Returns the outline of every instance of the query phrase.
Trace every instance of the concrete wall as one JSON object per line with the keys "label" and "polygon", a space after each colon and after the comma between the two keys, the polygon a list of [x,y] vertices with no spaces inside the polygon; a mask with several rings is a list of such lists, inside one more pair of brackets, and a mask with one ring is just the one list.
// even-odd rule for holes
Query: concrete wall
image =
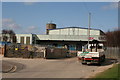
{"label": "concrete wall", "polygon": [[[66,28],[64,29],[57,29],[49,30],[49,35],[87,35],[88,33],[88,29],[84,29],[76,28]],[[90,30],[90,35],[100,35],[100,30]]]}

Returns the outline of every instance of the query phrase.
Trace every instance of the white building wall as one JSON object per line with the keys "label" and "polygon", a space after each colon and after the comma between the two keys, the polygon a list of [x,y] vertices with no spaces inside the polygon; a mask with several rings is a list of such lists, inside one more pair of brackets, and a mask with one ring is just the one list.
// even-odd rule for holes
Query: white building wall
{"label": "white building wall", "polygon": [[75,35],[79,35],[79,28],[75,28]]}
{"label": "white building wall", "polygon": [[59,30],[49,30],[49,33],[52,35],[59,35]]}
{"label": "white building wall", "polygon": [[[76,28],[64,28],[66,29],[61,29],[49,30],[49,35],[88,35],[88,29],[84,29]],[[90,30],[90,35],[100,35],[100,30]]]}
{"label": "white building wall", "polygon": [[32,34],[16,34],[17,39],[17,43],[20,43],[20,38],[23,37],[24,37],[24,44],[26,44],[26,37],[30,37],[30,44],[32,44]]}
{"label": "white building wall", "polygon": [[[73,35],[37,35],[38,38],[38,40],[68,40],[68,41],[88,41],[88,36],[87,35],[85,36],[85,35],[81,35],[80,37],[79,35],[75,35],[73,36]],[[99,37],[102,37],[102,36],[94,35],[94,36],[90,36],[93,37],[95,40],[103,41],[99,39]],[[92,39],[90,41],[92,41]],[[104,36],[103,36],[104,37]]]}
{"label": "white building wall", "polygon": [[60,32],[61,30],[61,35],[68,35],[68,29],[61,29]]}
{"label": "white building wall", "polygon": [[[37,39],[36,37],[36,40],[62,40],[77,41],[87,41],[88,40],[88,36],[87,33],[88,35],[88,30],[87,29],[73,28],[64,28],[66,29],[61,29],[49,30],[49,35],[36,35]],[[16,34],[17,38],[17,43],[20,43],[20,38],[23,37],[24,37],[24,44],[26,44],[26,37],[30,37],[30,44],[32,44],[32,38],[33,38],[32,34]],[[98,38],[102,37],[100,34],[100,30],[90,30],[90,37],[92,37],[97,40],[102,41]]]}
{"label": "white building wall", "polygon": [[79,29],[79,35],[87,35],[88,31],[87,29]]}
{"label": "white building wall", "polygon": [[90,35],[100,35],[100,31],[98,30],[90,30]]}

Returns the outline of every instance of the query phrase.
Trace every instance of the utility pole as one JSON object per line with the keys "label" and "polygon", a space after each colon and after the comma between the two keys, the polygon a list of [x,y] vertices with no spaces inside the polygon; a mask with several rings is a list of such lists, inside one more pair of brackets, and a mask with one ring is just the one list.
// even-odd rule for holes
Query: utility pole
{"label": "utility pole", "polygon": [[89,44],[90,40],[89,42],[90,35],[90,31],[91,19],[91,13],[89,13],[89,17],[88,24],[88,50],[89,48]]}

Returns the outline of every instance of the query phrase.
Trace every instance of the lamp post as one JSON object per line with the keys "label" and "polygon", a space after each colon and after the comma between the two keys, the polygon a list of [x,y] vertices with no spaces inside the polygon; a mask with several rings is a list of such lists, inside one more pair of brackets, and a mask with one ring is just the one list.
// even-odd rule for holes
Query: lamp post
{"label": "lamp post", "polygon": [[89,40],[90,36],[90,32],[91,20],[91,13],[89,13],[89,17],[88,24],[88,50],[89,48],[89,43],[90,41],[89,42],[90,38]]}

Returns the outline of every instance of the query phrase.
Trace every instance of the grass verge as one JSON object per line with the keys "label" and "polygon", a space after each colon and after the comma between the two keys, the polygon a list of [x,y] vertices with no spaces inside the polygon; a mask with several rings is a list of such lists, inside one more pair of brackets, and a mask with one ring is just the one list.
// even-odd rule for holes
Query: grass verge
{"label": "grass verge", "polygon": [[94,79],[91,80],[120,80],[120,64],[115,64],[113,67],[101,73],[97,74],[94,78]]}

